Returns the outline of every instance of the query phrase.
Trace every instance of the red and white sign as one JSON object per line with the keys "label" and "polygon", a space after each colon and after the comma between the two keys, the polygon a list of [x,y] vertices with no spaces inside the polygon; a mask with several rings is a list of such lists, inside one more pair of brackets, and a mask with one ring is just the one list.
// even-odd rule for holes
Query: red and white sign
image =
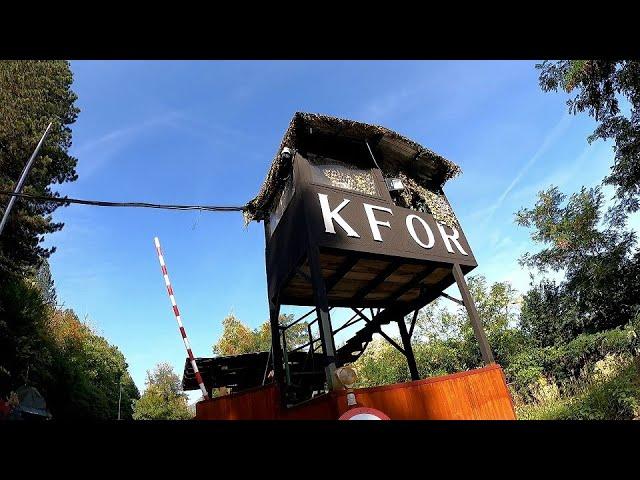
{"label": "red and white sign", "polygon": [[391,420],[387,415],[380,411],[372,408],[363,407],[359,407],[346,411],[338,420]]}

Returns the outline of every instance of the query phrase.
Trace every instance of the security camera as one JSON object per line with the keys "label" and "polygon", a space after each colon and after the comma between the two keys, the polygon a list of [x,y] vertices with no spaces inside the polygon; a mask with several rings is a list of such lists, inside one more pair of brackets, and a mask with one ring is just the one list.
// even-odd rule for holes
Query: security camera
{"label": "security camera", "polygon": [[282,158],[286,160],[287,160],[291,159],[292,155],[292,154],[291,150],[287,147],[286,147],[282,149],[281,154]]}

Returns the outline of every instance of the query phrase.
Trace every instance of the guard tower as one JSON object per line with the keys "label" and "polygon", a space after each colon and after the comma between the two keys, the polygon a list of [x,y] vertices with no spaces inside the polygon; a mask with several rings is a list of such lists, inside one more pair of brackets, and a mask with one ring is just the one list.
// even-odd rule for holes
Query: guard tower
{"label": "guard tower", "polygon": [[[461,172],[459,167],[445,158],[386,128],[317,114],[296,113],[290,123],[259,194],[246,206],[245,221],[263,221],[266,241],[266,267],[272,338],[271,358],[275,380],[284,394],[281,398],[288,405],[310,398],[312,390],[333,390],[339,387],[335,374],[336,367],[355,361],[363,352],[375,333],[382,335],[405,355],[412,380],[418,380],[419,376],[411,344],[411,337],[419,309],[442,295],[466,306],[485,365],[492,364],[494,360],[464,276],[478,265],[462,229],[443,191],[443,184]],[[285,331],[302,318],[289,325],[278,324],[281,305],[311,306],[312,310],[305,316],[318,324],[319,338],[314,338],[309,330],[309,352],[313,361],[321,363],[320,374],[296,386],[290,375],[297,369],[291,360],[292,353],[287,350]],[[355,315],[345,327],[362,320],[363,326],[337,350],[333,336],[340,330],[332,326],[330,310],[335,307],[347,307]],[[403,345],[397,344],[382,331],[381,326],[393,322],[398,326]],[[443,291],[454,283],[458,285],[462,300],[447,296]],[[408,326],[404,317],[413,319]]]}

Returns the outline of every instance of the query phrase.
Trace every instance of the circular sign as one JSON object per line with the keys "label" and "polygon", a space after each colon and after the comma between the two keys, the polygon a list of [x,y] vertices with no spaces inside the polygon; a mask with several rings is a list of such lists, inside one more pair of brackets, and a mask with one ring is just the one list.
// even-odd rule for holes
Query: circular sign
{"label": "circular sign", "polygon": [[372,408],[363,407],[359,407],[346,411],[338,420],[391,420],[387,415],[380,411]]}

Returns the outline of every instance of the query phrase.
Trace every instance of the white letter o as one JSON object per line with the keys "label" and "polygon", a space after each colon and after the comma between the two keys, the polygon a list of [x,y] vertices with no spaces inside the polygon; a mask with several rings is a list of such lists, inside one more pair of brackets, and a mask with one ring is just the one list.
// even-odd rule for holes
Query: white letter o
{"label": "white letter o", "polygon": [[[435,243],[435,239],[432,231],[426,221],[420,217],[414,214],[406,216],[406,226],[409,232],[415,241],[422,247],[426,249],[429,249],[433,247]],[[417,219],[423,226],[428,236],[428,244],[424,244],[418,237],[415,231],[413,220]]]}

